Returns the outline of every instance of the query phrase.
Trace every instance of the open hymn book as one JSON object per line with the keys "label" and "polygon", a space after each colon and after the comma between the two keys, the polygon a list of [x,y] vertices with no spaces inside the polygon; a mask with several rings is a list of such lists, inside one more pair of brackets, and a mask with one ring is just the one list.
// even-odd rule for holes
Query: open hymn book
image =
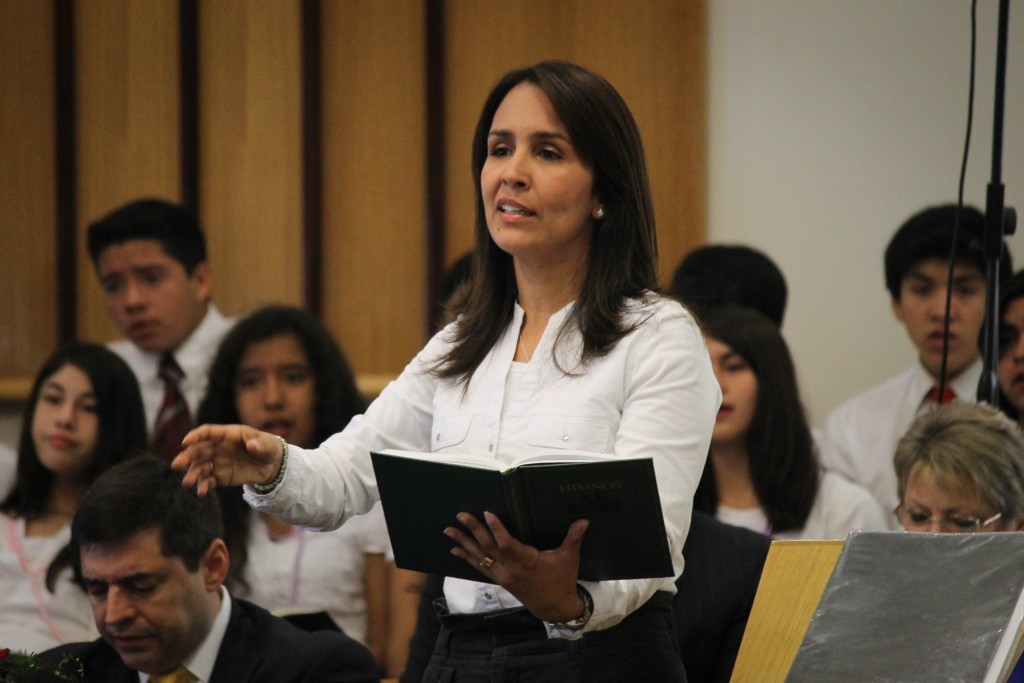
{"label": "open hymn book", "polygon": [[579,579],[603,580],[673,576],[673,572],[652,458],[621,458],[598,454],[568,452],[524,457],[508,466],[488,456],[454,455],[389,450],[370,454],[397,567],[478,581],[490,580],[472,566],[449,553],[454,543],[442,533],[447,526],[459,526],[455,514],[467,511],[482,522],[484,510],[497,515],[515,539],[543,550],[560,546],[571,523],[584,518],[590,522],[582,542]]}

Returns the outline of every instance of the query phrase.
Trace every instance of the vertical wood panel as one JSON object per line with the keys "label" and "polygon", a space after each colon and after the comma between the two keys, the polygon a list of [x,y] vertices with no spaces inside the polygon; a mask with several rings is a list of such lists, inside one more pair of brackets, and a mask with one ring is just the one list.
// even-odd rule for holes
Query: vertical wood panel
{"label": "vertical wood panel", "polygon": [[445,128],[444,7],[444,0],[425,0],[425,40],[424,63],[425,95],[427,103],[425,118],[426,187],[427,201],[425,213],[426,219],[426,266],[427,285],[426,289],[427,323],[428,332],[437,328],[443,317],[441,284],[446,270],[446,208],[445,204],[446,194],[445,160],[446,152]]}
{"label": "vertical wood panel", "polygon": [[425,249],[425,122],[423,65],[424,43],[422,2],[411,0],[382,3],[369,0],[325,3],[323,19],[324,129],[324,319],[343,345],[357,373],[394,373],[401,369],[424,343]]}
{"label": "vertical wood panel", "polygon": [[214,297],[224,311],[237,315],[265,302],[301,303],[302,170],[301,151],[301,36],[300,1],[220,0],[200,5],[200,174],[202,185],[199,210],[207,234],[214,275]]}
{"label": "vertical wood panel", "polygon": [[55,289],[55,224],[54,115],[53,2],[5,2],[0,3],[0,94],[0,204],[5,208],[0,214],[0,250],[3,266],[0,270],[0,343],[0,377],[25,377],[33,375],[52,349],[56,340]]}
{"label": "vertical wood panel", "polygon": [[55,109],[54,148],[55,227],[56,251],[55,257],[56,279],[57,340],[61,343],[77,336],[78,309],[77,208],[77,159],[75,135],[76,121],[74,58],[75,49],[74,26],[74,14],[72,0],[54,0],[54,105]]}
{"label": "vertical wood panel", "polygon": [[[471,246],[474,200],[469,165],[471,132],[487,89],[508,69],[550,57],[574,60],[603,73],[619,88],[635,114],[646,142],[658,216],[663,278],[686,249],[703,239],[705,219],[705,8],[702,0],[647,0],[638,4],[611,0],[355,0],[318,2],[314,0],[76,0],[73,4],[75,197],[62,196],[74,213],[78,335],[92,340],[116,337],[84,247],[84,225],[122,203],[146,195],[196,202],[210,242],[215,299],[231,315],[268,301],[303,302],[303,247],[320,250],[324,265],[321,298],[324,319],[344,345],[358,373],[396,373],[422,345],[430,298],[427,205],[432,196],[443,210],[434,222],[448,263]],[[0,332],[0,378],[30,374],[53,345],[56,268],[54,162],[53,1],[0,2],[0,175],[0,197],[6,199],[0,242],[6,267],[0,270],[0,314],[13,321]],[[322,109],[311,99],[303,105],[302,6],[320,5]],[[304,220],[318,209],[307,176],[318,152],[323,165],[322,242],[303,245]],[[198,77],[198,126],[183,132],[182,116],[192,117],[182,92],[183,70]],[[322,113],[322,144],[303,160],[303,113]],[[182,50],[198,9],[197,75]],[[431,96],[443,123],[433,152],[426,132]],[[438,43],[427,52],[428,7],[439,10]],[[440,83],[440,94],[429,92],[428,82]]]}
{"label": "vertical wood panel", "polygon": [[303,229],[302,252],[303,275],[302,282],[302,304],[317,317],[322,314],[323,262],[321,246],[323,239],[323,185],[322,140],[323,123],[322,112],[322,84],[321,61],[322,35],[320,25],[322,4],[320,0],[302,0],[301,52],[302,56],[302,158],[303,162],[302,213]]}
{"label": "vertical wood panel", "polygon": [[551,58],[573,61],[602,74],[619,90],[637,120],[646,148],[657,217],[662,283],[666,282],[679,258],[689,247],[703,240],[706,228],[705,43],[705,10],[702,0],[648,0],[640,3],[612,0],[452,0],[446,4],[448,112],[448,259],[452,260],[471,246],[473,215],[472,179],[469,173],[471,135],[485,95],[502,74],[511,69]]}
{"label": "vertical wood panel", "polygon": [[178,0],[179,16],[179,94],[180,128],[179,145],[180,153],[180,202],[193,212],[198,212],[200,188],[199,169],[199,89],[198,0]]}
{"label": "vertical wood panel", "polygon": [[121,336],[110,320],[84,243],[87,224],[127,201],[147,195],[179,200],[179,76],[177,2],[173,0],[80,0],[75,5],[77,144],[78,231],[78,295],[80,336],[87,339],[109,339]]}

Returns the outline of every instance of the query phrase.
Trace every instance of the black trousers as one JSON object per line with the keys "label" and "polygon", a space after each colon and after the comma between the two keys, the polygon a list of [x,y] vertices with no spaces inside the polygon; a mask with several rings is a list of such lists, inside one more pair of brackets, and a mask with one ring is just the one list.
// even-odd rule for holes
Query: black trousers
{"label": "black trousers", "polygon": [[570,683],[577,682],[640,683],[687,683],[671,621],[673,595],[660,590],[643,606],[610,629],[591,632],[574,641],[548,638],[543,623],[521,608],[483,614],[441,615],[441,629],[433,655],[424,675],[423,683]]}

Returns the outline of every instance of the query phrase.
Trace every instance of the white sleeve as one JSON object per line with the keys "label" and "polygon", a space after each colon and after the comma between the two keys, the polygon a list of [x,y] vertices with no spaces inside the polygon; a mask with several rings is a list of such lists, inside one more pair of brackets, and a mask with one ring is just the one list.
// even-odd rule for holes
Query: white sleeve
{"label": "white sleeve", "polygon": [[[694,494],[705,464],[716,414],[721,402],[721,395],[700,330],[688,314],[678,314],[653,318],[633,334],[640,335],[631,346],[624,406],[614,449],[615,454],[624,457],[649,456],[653,458],[668,539],[676,576],[683,571],[682,549],[689,529]],[[590,620],[581,632],[610,628],[642,605],[659,589],[674,589],[674,584],[663,579],[582,582],[593,597],[594,610]],[[566,637],[561,632],[554,632],[549,626],[549,636]]]}
{"label": "white sleeve", "polygon": [[370,451],[390,448],[429,452],[433,404],[438,379],[429,370],[448,346],[442,331],[409,364],[395,381],[389,384],[363,415],[356,416],[343,431],[330,437],[316,449],[305,449],[289,445],[288,463],[282,482],[269,494],[259,495],[250,487],[245,487],[245,498],[257,511],[271,514],[290,523],[326,530],[335,529],[351,516],[367,512],[379,499],[370,456]]}

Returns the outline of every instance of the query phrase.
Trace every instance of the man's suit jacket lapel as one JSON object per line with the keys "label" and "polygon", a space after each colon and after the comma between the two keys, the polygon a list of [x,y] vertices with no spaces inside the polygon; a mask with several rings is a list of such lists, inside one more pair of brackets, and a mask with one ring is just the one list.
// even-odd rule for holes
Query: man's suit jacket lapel
{"label": "man's suit jacket lapel", "polygon": [[232,601],[232,611],[228,626],[221,644],[211,677],[210,683],[243,683],[251,680],[254,672],[262,661],[263,657],[257,646],[254,631],[254,626],[250,617],[240,607],[236,601]]}

